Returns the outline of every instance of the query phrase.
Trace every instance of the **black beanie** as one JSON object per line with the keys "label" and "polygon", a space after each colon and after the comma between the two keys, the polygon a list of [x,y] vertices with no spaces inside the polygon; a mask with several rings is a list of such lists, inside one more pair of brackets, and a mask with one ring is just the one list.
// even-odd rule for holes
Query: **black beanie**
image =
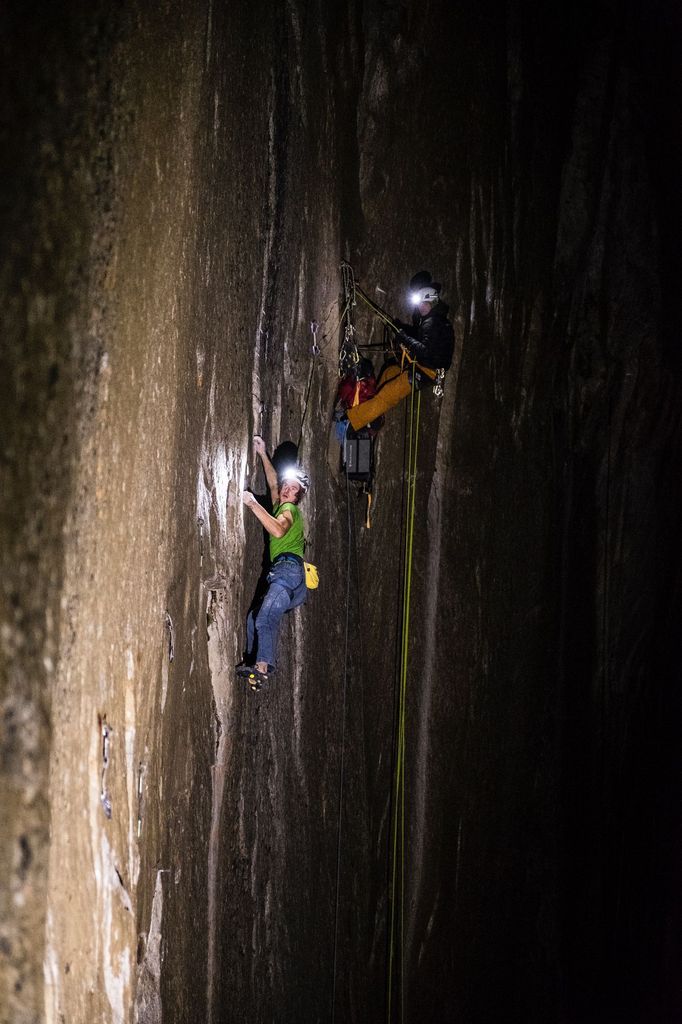
{"label": "black beanie", "polygon": [[430,272],[423,270],[415,274],[410,281],[410,290],[418,290],[432,284],[432,277]]}

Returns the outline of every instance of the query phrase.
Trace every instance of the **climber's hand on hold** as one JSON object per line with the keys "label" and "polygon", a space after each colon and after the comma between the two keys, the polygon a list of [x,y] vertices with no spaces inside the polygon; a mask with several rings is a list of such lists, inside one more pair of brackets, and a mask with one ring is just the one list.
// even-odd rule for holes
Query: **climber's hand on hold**
{"label": "climber's hand on hold", "polygon": [[278,475],[267,453],[265,442],[261,435],[254,434],[252,444],[254,454],[260,457],[265,474],[273,505],[277,503],[279,490],[278,485]]}
{"label": "climber's hand on hold", "polygon": [[415,339],[410,336],[404,329],[397,332],[397,337],[399,341],[408,352],[411,352],[413,347],[414,341]]}
{"label": "climber's hand on hold", "polygon": [[257,500],[252,492],[248,491],[244,491],[242,494],[242,501],[245,506],[250,507],[257,503]]}

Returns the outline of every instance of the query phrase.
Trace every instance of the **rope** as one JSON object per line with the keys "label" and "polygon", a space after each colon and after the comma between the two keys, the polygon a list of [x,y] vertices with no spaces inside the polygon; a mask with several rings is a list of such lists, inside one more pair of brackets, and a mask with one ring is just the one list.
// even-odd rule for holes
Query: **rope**
{"label": "rope", "polygon": [[389,945],[387,992],[387,1023],[392,1024],[393,979],[396,933],[396,895],[399,857],[400,862],[399,946],[400,960],[400,1022],[404,1020],[404,980],[405,974],[404,951],[405,859],[405,786],[406,706],[410,616],[418,444],[421,393],[416,390],[413,376],[410,404],[407,479],[407,520],[404,556],[399,690],[397,720],[395,768],[393,789],[392,838],[391,848],[392,862],[390,893]]}
{"label": "rope", "polygon": [[360,358],[355,337],[355,329],[352,311],[357,304],[356,293],[357,288],[353,268],[344,260],[341,265],[344,295],[344,307],[341,317],[341,321],[345,321],[344,328],[344,336],[339,355],[339,377],[343,376],[354,366],[358,363]]}
{"label": "rope", "polygon": [[603,567],[603,598],[601,632],[603,667],[601,684],[600,731],[601,761],[601,783],[603,792],[605,773],[606,730],[607,708],[610,697],[609,632],[610,572],[610,546],[611,542],[610,513],[612,478],[612,405],[611,360],[608,351],[606,357],[606,431],[607,437],[605,495],[605,511]]}
{"label": "rope", "polygon": [[338,945],[338,934],[342,840],[342,825],[345,765],[346,700],[348,676],[349,619],[350,603],[351,565],[352,525],[350,493],[350,483],[346,469],[347,525],[348,529],[347,546],[345,630],[344,647],[344,677],[342,695],[342,714],[341,747],[339,775],[339,800],[337,832],[336,891],[335,902],[333,955],[333,970],[331,1008],[331,1024],[335,1022]]}
{"label": "rope", "polygon": [[317,340],[317,334],[319,327],[317,321],[311,321],[310,328],[313,338],[311,349],[312,358],[310,366],[304,401],[304,406],[297,445],[297,456],[300,462],[300,450],[303,434],[303,430],[308,408],[314,369],[317,355],[318,357],[321,350]]}
{"label": "rope", "polygon": [[[367,350],[393,348],[392,342],[387,346],[389,330],[397,334],[401,330],[388,314],[377,303],[372,300],[356,281],[353,267],[346,261],[341,262],[344,296],[344,308],[340,317],[340,323],[345,321],[344,337],[339,354],[339,376],[345,376],[360,360],[360,350]],[[358,295],[375,315],[384,323],[384,342],[375,344],[365,343],[358,339],[357,330],[353,321],[352,309],[357,305]]]}
{"label": "rope", "polygon": [[384,324],[397,333],[399,328],[388,314],[377,304],[369,297],[359,285],[355,284],[355,292],[362,298],[365,303]]}
{"label": "rope", "polygon": [[385,327],[397,334],[400,329],[388,314],[376,303],[372,300],[356,281],[353,268],[350,264],[344,261],[341,265],[343,282],[345,304],[341,319],[346,321],[344,337],[339,359],[339,372],[341,376],[359,360],[359,349],[372,349],[385,347],[385,344],[363,344],[357,342],[357,331],[352,319],[352,310],[357,304],[358,295],[368,307],[383,323]]}
{"label": "rope", "polygon": [[[410,616],[419,425],[421,396],[413,375],[409,417],[409,435],[407,469],[403,476],[407,484],[404,508],[407,515],[404,538],[402,610],[397,711],[394,727],[395,743],[395,768],[392,789],[392,835],[389,926],[387,1021],[391,1024],[396,931],[399,926],[399,948],[400,1022],[404,1020],[404,983],[405,971],[404,954],[405,892],[405,827],[406,817],[405,792],[406,706]],[[346,481],[348,520],[348,548],[346,572],[346,598],[342,708],[341,748],[339,772],[339,792],[333,951],[333,969],[330,1020],[334,1024],[336,1017],[339,918],[345,774],[345,747],[351,576],[351,550],[353,540],[350,483],[346,466]],[[341,265],[343,279],[344,307],[339,321],[344,323],[344,336],[339,355],[339,374],[343,374],[360,359],[352,312],[359,295],[376,316],[384,323],[385,338],[389,330],[398,331],[397,324],[357,285],[351,265],[343,261]],[[400,859],[400,896],[398,926],[396,922],[398,864]],[[366,520],[369,526],[369,503]]]}

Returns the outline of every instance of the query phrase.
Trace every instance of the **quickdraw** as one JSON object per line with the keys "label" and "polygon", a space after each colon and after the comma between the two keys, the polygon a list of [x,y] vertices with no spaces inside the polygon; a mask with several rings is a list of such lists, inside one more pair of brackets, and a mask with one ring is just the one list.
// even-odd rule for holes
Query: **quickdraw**
{"label": "quickdraw", "polygon": [[310,323],[310,329],[312,337],[311,350],[312,358],[307,382],[301,423],[297,445],[297,450],[300,451],[303,435],[303,430],[308,408],[314,371],[316,360],[322,351],[318,341],[319,322],[313,319]]}
{"label": "quickdraw", "polygon": [[351,265],[344,261],[341,265],[344,297],[344,306],[342,314],[342,319],[344,327],[344,333],[343,340],[339,354],[339,378],[345,377],[352,370],[359,361],[360,357],[356,340],[356,334],[353,319],[353,309],[356,304],[356,285],[354,272]]}
{"label": "quickdraw", "polygon": [[318,356],[321,351],[317,338],[319,327],[317,320],[310,321],[310,328],[313,339],[311,347],[312,356]]}

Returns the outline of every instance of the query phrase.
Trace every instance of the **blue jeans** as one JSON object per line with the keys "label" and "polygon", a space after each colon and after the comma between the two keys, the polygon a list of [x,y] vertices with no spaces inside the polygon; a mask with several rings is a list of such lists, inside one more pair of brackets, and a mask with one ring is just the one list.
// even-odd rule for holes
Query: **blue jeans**
{"label": "blue jeans", "polygon": [[284,614],[305,603],[307,596],[304,567],[301,563],[289,560],[281,560],[273,564],[267,576],[268,589],[259,608],[251,610],[247,617],[247,643],[249,663],[267,662],[269,671],[275,671],[278,637],[281,620]]}

